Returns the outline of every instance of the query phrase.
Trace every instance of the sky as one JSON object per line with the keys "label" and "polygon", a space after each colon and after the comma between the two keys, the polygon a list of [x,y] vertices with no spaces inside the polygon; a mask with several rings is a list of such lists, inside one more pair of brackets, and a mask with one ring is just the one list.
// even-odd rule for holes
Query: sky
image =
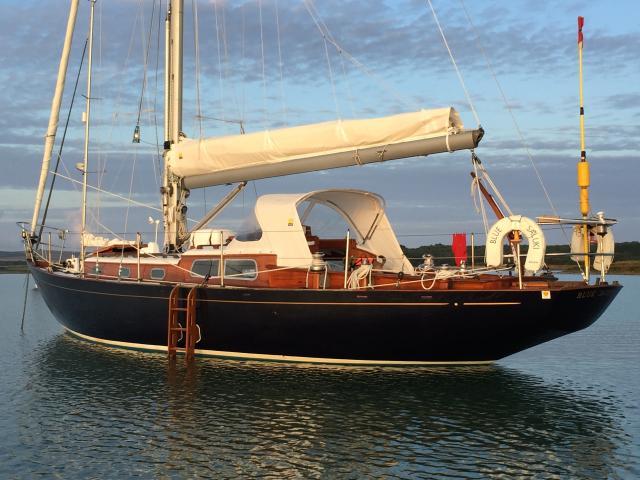
{"label": "sky", "polygon": [[[468,128],[484,127],[485,136],[476,152],[514,213],[532,217],[553,213],[566,217],[579,216],[575,173],[580,150],[578,103],[577,16],[584,16],[584,90],[587,157],[591,165],[591,211],[601,211],[620,222],[615,228],[616,241],[640,240],[640,2],[572,1],[519,0],[503,2],[431,0],[464,83],[459,82],[427,0],[306,0],[195,1],[185,1],[185,85],[183,131],[190,137],[238,134],[241,124],[247,132],[345,118],[370,118],[426,108],[455,106]],[[158,36],[159,19],[164,19],[165,0],[99,0],[96,4],[89,183],[132,200],[158,207],[161,157],[157,145],[162,139],[162,37]],[[0,5],[0,118],[3,173],[0,177],[0,250],[17,250],[22,247],[16,222],[31,219],[47,124],[68,13],[67,0],[1,0]],[[385,197],[388,215],[402,243],[411,246],[449,241],[452,232],[485,232],[470,190],[470,152],[454,153],[252,182],[216,223],[236,228],[260,194],[301,192],[325,188],[357,188],[376,192]],[[90,194],[89,226],[95,234],[140,232],[150,241],[154,230],[146,219],[159,213],[107,195]],[[82,160],[84,94],[86,72],[82,70],[62,157],[61,173],[77,181],[82,179],[74,165]],[[47,224],[78,232],[80,218],[78,185],[58,176]],[[57,154],[87,33],[89,2],[81,0],[55,150]],[[191,191],[189,217],[196,220],[229,190],[227,186]],[[565,243],[567,239],[557,228],[546,232],[550,243]],[[130,142],[139,115],[142,143]]]}

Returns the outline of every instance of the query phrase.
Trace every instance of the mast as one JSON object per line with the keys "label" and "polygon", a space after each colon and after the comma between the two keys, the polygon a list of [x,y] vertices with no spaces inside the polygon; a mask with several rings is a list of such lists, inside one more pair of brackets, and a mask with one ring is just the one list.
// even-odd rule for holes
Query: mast
{"label": "mast", "polygon": [[186,200],[189,194],[189,190],[185,188],[183,179],[172,172],[168,162],[169,152],[181,141],[182,131],[183,45],[183,18],[184,0],[171,0],[165,26],[165,35],[169,35],[165,41],[166,50],[165,55],[165,131],[163,185],[161,189],[162,197],[165,238],[165,250],[169,252],[175,252],[180,250],[182,244],[188,237],[186,221]]}
{"label": "mast", "polygon": [[[579,86],[580,120],[581,151],[580,160],[577,165],[577,183],[580,190],[580,209],[583,219],[587,219],[590,210],[588,189],[590,184],[590,179],[589,164],[586,158],[584,127],[584,109],[583,86],[582,52],[583,50],[583,39],[582,28],[584,24],[584,17],[578,16],[578,45],[579,67]],[[584,248],[585,281],[589,281],[590,260],[589,255],[590,252],[588,226],[585,224],[582,225]]]}
{"label": "mast", "polygon": [[165,61],[164,84],[164,139],[165,149],[169,148],[170,142],[169,137],[170,139],[170,90],[168,87],[170,83],[170,16],[170,11],[168,11],[165,20]]}
{"label": "mast", "polygon": [[91,103],[92,58],[93,42],[94,12],[96,0],[89,0],[91,4],[90,9],[89,41],[88,44],[88,63],[86,100],[85,123],[84,155],[83,159],[82,176],[83,174],[82,197],[81,232],[80,265],[81,272],[84,274],[85,243],[86,223],[87,183],[89,156],[90,113]]}
{"label": "mast", "polygon": [[34,236],[38,219],[51,157],[58,125],[60,108],[63,95],[68,62],[75,26],[79,0],[71,0],[65,38],[63,46],[55,89],[45,141],[41,172],[37,191],[31,225],[31,235]]}
{"label": "mast", "polygon": [[170,40],[171,46],[170,56],[171,70],[170,74],[171,88],[171,122],[170,139],[172,143],[178,143],[182,127],[183,62],[183,16],[184,0],[171,0],[170,25]]}

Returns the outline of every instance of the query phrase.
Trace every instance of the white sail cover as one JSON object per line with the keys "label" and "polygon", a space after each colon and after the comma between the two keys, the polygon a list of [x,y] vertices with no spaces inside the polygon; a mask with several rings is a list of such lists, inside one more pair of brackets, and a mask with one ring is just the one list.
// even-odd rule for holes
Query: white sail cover
{"label": "white sail cover", "polygon": [[186,187],[192,188],[327,169],[474,147],[478,140],[477,135],[463,135],[463,125],[456,110],[450,107],[401,114],[380,118],[357,120],[340,120],[316,124],[239,135],[202,139],[183,139],[168,152],[168,164],[172,173],[184,178]]}

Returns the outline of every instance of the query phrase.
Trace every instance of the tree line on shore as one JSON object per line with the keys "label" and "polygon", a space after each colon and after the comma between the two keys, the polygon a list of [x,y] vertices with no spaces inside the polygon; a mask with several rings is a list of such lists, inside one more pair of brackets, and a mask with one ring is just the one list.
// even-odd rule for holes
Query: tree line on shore
{"label": "tree line on shore", "polygon": [[[450,245],[438,243],[436,244],[423,246],[412,248],[401,245],[403,251],[413,264],[417,265],[422,262],[423,255],[432,255],[435,265],[442,265],[446,264],[451,265],[455,264],[454,256]],[[615,244],[615,262],[627,262],[634,261],[640,263],[640,241],[633,241],[631,242],[621,242]],[[555,265],[571,265],[575,263],[569,255],[552,256],[547,259],[550,264]],[[546,253],[568,253],[570,248],[566,245],[548,245],[546,249]],[[485,249],[485,245],[476,245],[473,254],[478,262],[482,262],[484,257]],[[470,264],[472,255],[471,246],[467,245],[467,264]],[[526,243],[522,245],[521,252],[524,255],[527,251],[527,247]]]}

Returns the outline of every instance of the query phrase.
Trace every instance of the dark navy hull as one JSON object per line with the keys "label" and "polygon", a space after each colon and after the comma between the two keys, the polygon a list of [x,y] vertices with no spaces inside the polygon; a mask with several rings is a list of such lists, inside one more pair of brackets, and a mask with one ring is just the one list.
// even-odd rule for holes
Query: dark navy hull
{"label": "dark navy hull", "polygon": [[[198,290],[197,319],[201,334],[195,353],[235,357],[338,362],[395,363],[422,363],[489,362],[589,326],[599,317],[621,289],[619,285],[599,285],[552,291],[550,300],[542,300],[540,291],[512,290],[485,291],[363,291],[250,289],[209,287]],[[31,271],[49,308],[64,327],[88,339],[127,347],[166,350],[168,299],[173,285],[84,279],[69,275],[54,273],[32,266]]]}

